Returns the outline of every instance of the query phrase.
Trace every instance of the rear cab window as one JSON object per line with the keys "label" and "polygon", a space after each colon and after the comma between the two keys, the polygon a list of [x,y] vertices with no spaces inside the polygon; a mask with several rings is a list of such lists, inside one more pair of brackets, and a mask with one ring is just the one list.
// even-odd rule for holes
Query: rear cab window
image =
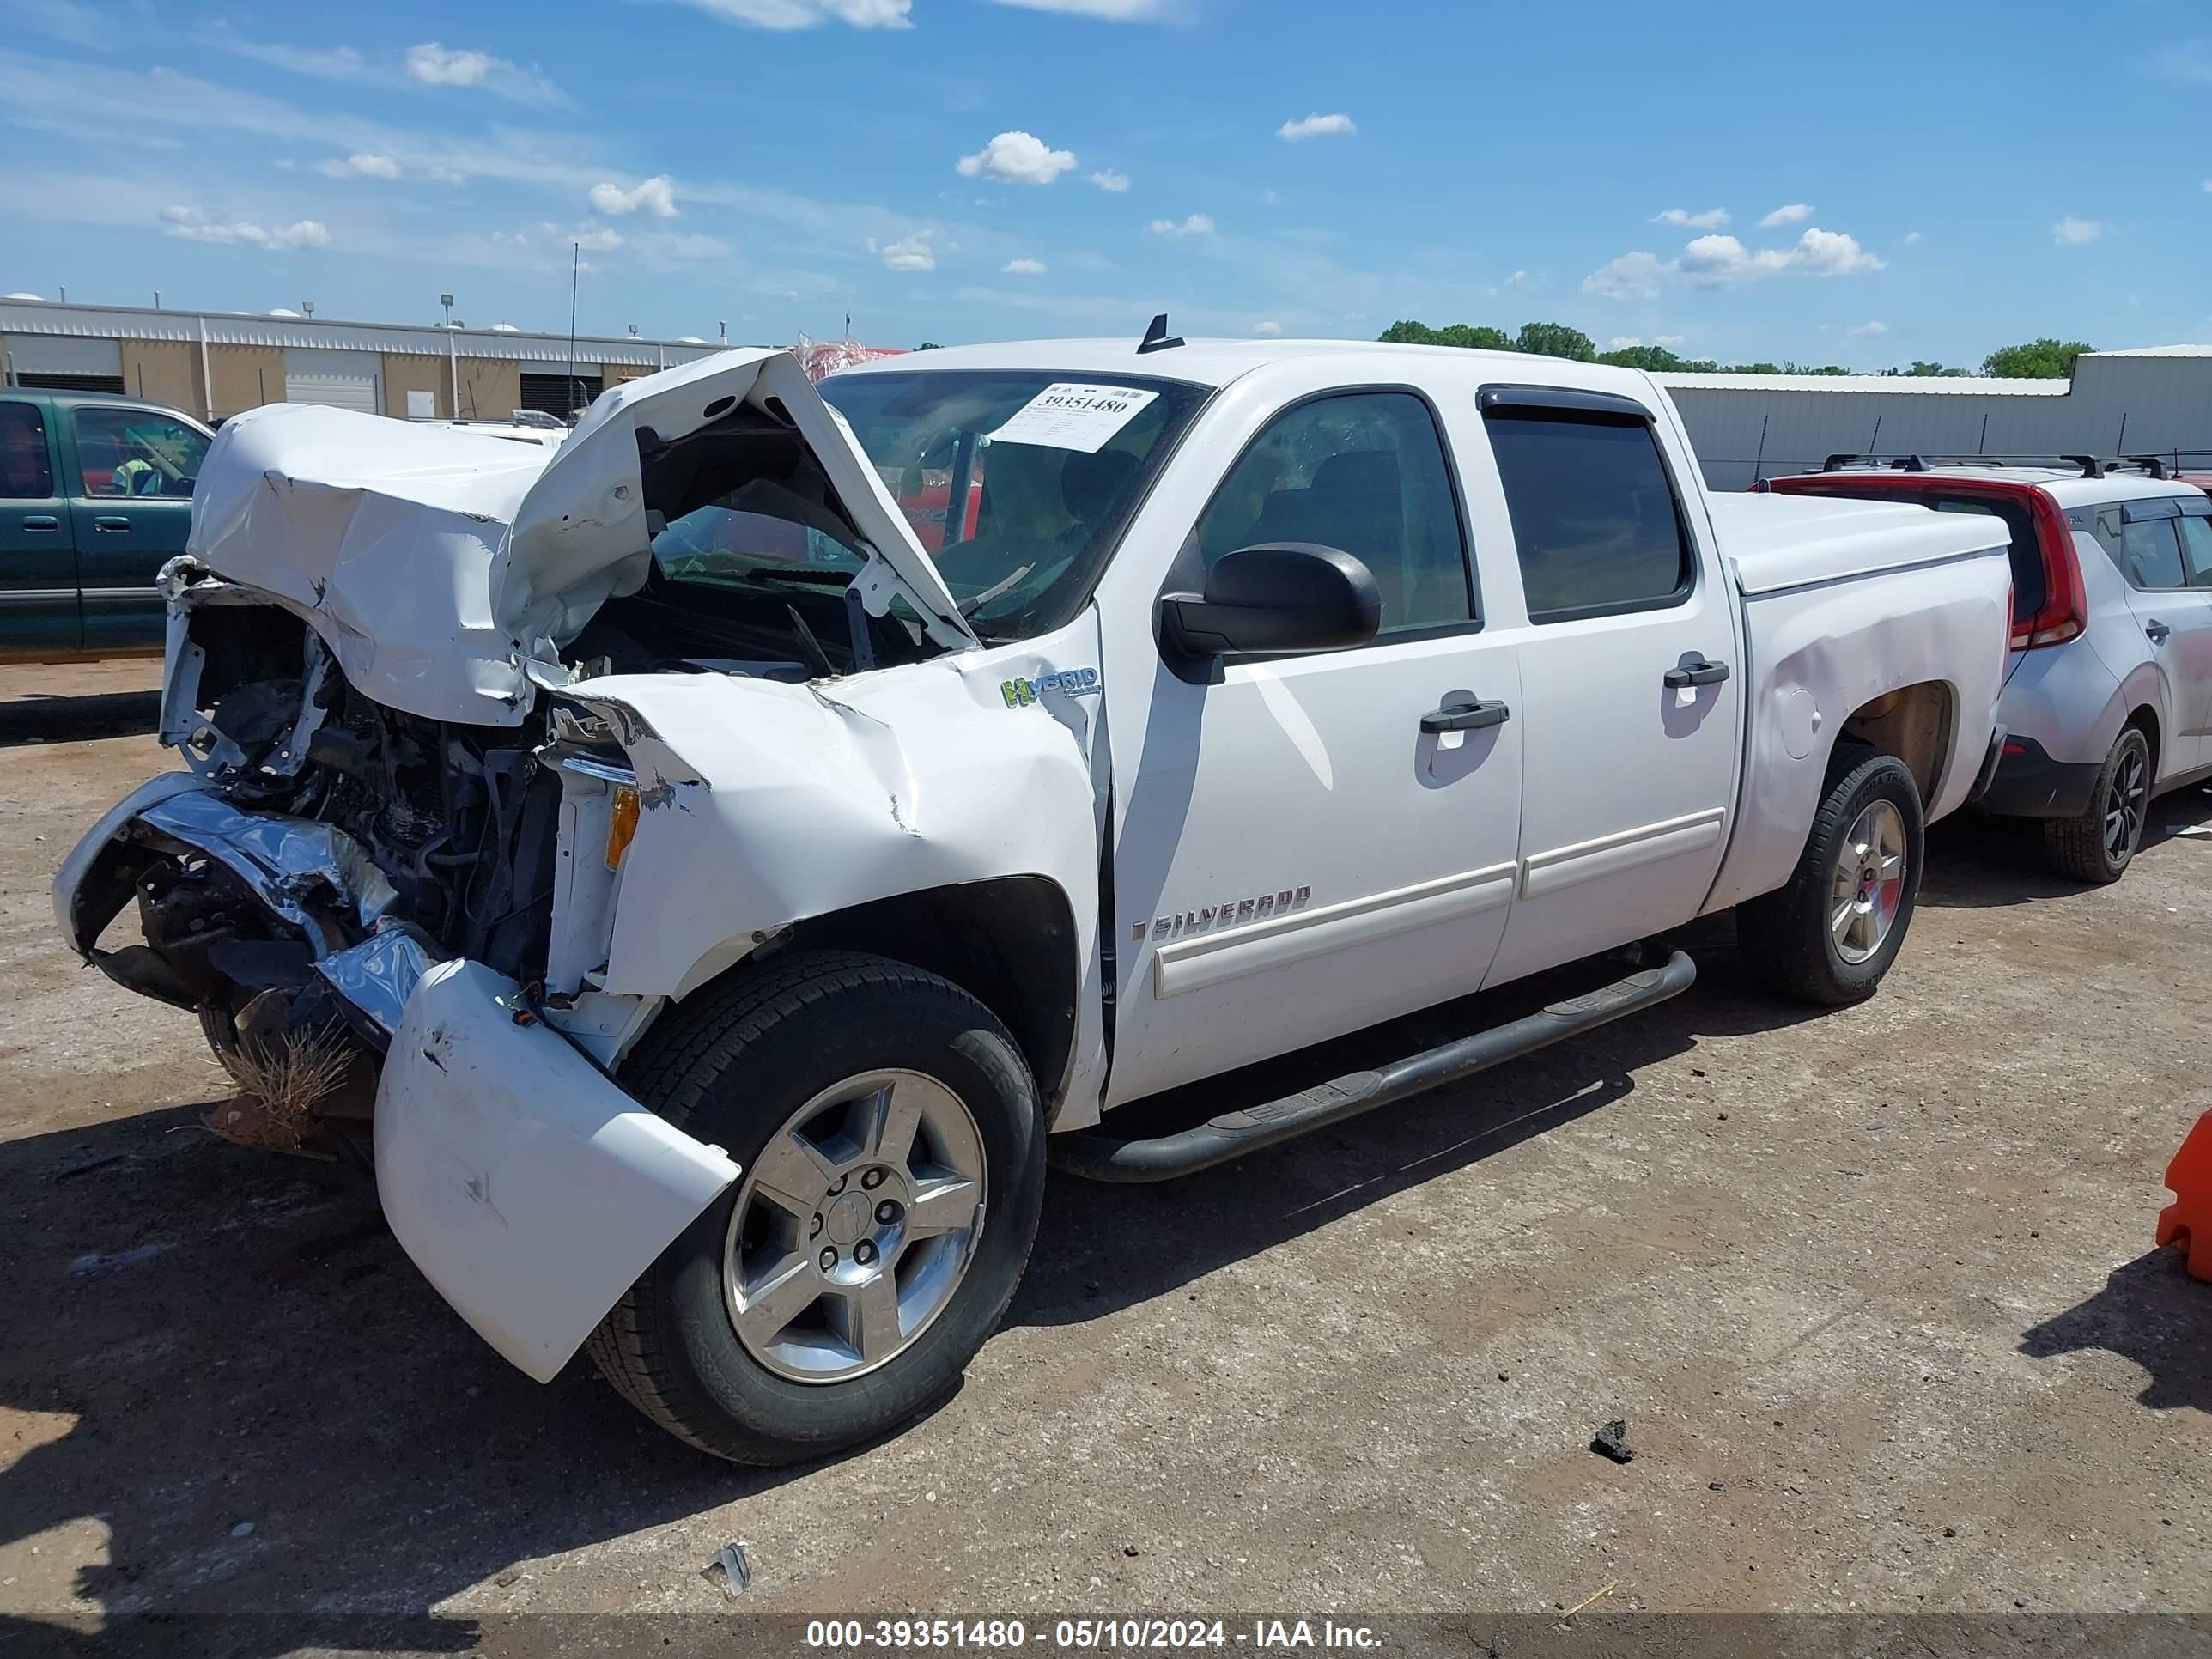
{"label": "rear cab window", "polygon": [[1514,388],[1486,388],[1483,395],[1485,421],[1512,522],[1529,619],[1539,624],[1673,605],[1688,598],[1694,573],[1694,556],[1680,500],[1647,412],[1629,400],[1597,394],[1570,394],[1550,401]]}
{"label": "rear cab window", "polygon": [[53,480],[42,412],[37,404],[16,401],[0,401],[0,500],[48,501],[54,497]]}

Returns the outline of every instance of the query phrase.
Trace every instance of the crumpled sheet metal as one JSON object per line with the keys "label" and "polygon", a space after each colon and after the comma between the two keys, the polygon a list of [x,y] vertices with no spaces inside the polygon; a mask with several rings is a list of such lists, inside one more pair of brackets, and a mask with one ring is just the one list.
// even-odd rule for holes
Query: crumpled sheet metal
{"label": "crumpled sheet metal", "polygon": [[301,927],[325,952],[343,945],[304,902],[321,887],[351,907],[362,927],[370,927],[397,901],[397,890],[356,840],[341,830],[308,820],[244,811],[210,793],[177,793],[139,811],[137,821],[215,856],[240,877],[278,915]]}
{"label": "crumpled sheet metal", "polygon": [[388,1040],[398,1029],[406,1003],[424,975],[440,961],[409,927],[386,923],[359,944],[321,957],[313,963],[314,969],[340,997],[374,1024]]}

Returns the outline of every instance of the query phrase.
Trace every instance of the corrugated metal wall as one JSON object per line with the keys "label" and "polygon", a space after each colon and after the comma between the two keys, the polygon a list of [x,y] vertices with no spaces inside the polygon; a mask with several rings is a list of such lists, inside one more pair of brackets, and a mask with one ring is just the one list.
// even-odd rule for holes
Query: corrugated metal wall
{"label": "corrugated metal wall", "polygon": [[1740,386],[1717,386],[1709,376],[1658,377],[1678,404],[1711,488],[1729,490],[1747,489],[1756,477],[1816,469],[1827,454],[1842,452],[1948,453],[2157,453],[2212,469],[2212,349],[2203,356],[2106,356],[2081,359],[2070,390],[2055,397],[2045,392],[1957,390],[1938,392],[1777,385],[1771,376]]}

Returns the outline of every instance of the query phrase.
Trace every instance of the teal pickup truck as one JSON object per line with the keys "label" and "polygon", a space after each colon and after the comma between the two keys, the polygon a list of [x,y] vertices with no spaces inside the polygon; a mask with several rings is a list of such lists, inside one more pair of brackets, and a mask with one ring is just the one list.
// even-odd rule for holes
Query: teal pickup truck
{"label": "teal pickup truck", "polygon": [[163,564],[186,547],[194,483],[213,434],[204,424],[173,410],[114,396],[0,386],[0,661],[47,661],[159,652],[165,638],[165,606],[154,584]]}

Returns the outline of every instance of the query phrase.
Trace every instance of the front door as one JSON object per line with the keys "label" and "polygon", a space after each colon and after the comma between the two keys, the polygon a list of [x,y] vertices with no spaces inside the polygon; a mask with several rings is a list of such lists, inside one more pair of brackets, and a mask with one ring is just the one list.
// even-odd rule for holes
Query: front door
{"label": "front door", "polygon": [[191,519],[191,495],[210,441],[204,434],[171,414],[118,404],[84,404],[69,410],[70,506],[83,598],[84,645],[88,651],[118,653],[159,649],[165,640],[165,607],[154,583],[163,564],[185,549]]}
{"label": "front door", "polygon": [[1193,587],[1225,552],[1264,543],[1313,542],[1355,554],[1374,571],[1383,598],[1382,629],[1368,647],[1334,653],[1227,661],[1211,684],[1158,673],[1141,757],[1117,805],[1114,872],[1117,933],[1116,1056],[1109,1106],[1303,1046],[1478,988],[1502,935],[1513,896],[1526,715],[1513,643],[1481,631],[1455,477],[1429,404],[1409,391],[1332,394],[1291,407],[1264,429],[1224,479],[1186,546],[1176,576]]}
{"label": "front door", "polygon": [[1680,924],[1697,913],[1717,874],[1725,846],[1742,732],[1743,675],[1734,605],[1703,514],[1692,514],[1697,465],[1677,432],[1636,402],[1610,395],[1492,386],[1481,393],[1482,421],[1514,536],[1528,625],[1521,644],[1522,696],[1527,706],[1520,890],[1492,979],[1516,978]]}
{"label": "front door", "polygon": [[58,469],[42,404],[0,397],[0,659],[72,656],[81,648],[78,592],[69,509],[56,484]]}

